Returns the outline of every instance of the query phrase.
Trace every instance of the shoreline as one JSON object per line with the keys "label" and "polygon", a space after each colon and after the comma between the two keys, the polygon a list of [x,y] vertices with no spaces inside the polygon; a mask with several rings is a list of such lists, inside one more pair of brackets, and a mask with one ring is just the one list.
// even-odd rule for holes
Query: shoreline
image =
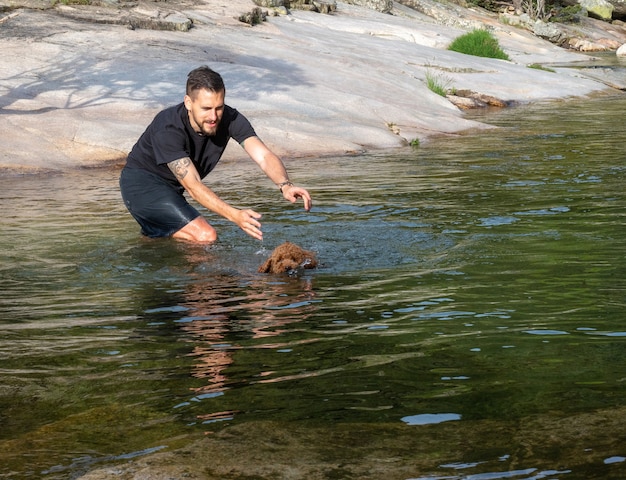
{"label": "shoreline", "polygon": [[[4,17],[0,34],[3,44],[0,87],[4,92],[0,106],[0,130],[4,147],[0,159],[0,174],[54,171],[119,163],[160,108],[182,101],[186,72],[204,63],[221,72],[227,86],[227,102],[250,118],[259,136],[283,158],[340,155],[395,148],[441,136],[490,127],[464,118],[463,111],[425,86],[428,74],[457,89],[466,89],[510,102],[527,103],[543,100],[577,98],[612,89],[607,84],[561,65],[549,71],[527,67],[532,64],[560,63],[590,60],[588,55],[562,49],[523,30],[499,23],[495,15],[468,9],[468,16],[490,28],[512,61],[474,57],[445,50],[447,45],[465,30],[440,24],[420,13],[396,4],[393,16],[339,2],[337,12],[331,15],[294,10],[250,28],[232,16],[233,10],[255,5],[250,1],[237,0],[224,7],[219,0],[207,0],[199,4],[167,3],[167,9],[177,8],[180,15],[193,19],[193,28],[186,32],[131,29],[126,26],[75,20],[66,13],[74,8],[65,6],[62,14],[52,10],[17,9]],[[244,157],[243,150],[230,146],[225,158]],[[165,16],[160,3],[150,3],[153,16]]]}

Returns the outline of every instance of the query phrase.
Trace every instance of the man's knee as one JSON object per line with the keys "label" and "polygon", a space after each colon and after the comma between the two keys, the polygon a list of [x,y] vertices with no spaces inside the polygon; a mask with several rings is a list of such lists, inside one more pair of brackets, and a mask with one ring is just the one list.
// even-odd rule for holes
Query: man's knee
{"label": "man's knee", "polygon": [[217,241],[217,233],[213,227],[210,227],[210,229],[202,231],[195,235],[194,241],[198,243],[213,243]]}
{"label": "man's knee", "polygon": [[214,243],[217,239],[217,231],[202,217],[198,217],[179,230],[173,234],[173,238],[199,243]]}

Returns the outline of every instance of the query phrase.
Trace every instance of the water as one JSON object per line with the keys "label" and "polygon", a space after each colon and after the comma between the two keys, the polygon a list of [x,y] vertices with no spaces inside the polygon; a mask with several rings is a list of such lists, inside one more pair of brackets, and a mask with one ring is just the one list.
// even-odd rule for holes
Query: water
{"label": "water", "polygon": [[[197,441],[216,441],[231,459],[213,453],[215,478],[287,478],[287,468],[299,478],[445,479],[542,478],[626,478],[626,318],[625,164],[622,126],[626,99],[623,95],[586,101],[549,103],[488,114],[489,121],[502,128],[430,143],[398,152],[289,162],[293,179],[310,187],[316,205],[310,214],[283,202],[276,191],[252,165],[224,162],[208,181],[228,201],[263,212],[264,243],[260,244],[223,220],[210,217],[221,235],[218,245],[200,248],[167,240],[144,240],[120,202],[116,170],[82,170],[60,175],[0,178],[0,201],[2,205],[0,307],[0,479],[75,478],[87,471],[190,445]],[[275,246],[286,239],[317,252],[323,266],[290,277],[259,274],[255,271]]]}

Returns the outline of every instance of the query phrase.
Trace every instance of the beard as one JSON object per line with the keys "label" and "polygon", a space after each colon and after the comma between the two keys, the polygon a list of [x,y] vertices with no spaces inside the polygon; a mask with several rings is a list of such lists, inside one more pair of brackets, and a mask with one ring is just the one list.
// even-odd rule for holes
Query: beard
{"label": "beard", "polygon": [[202,133],[207,136],[214,136],[216,133],[219,125],[219,121],[218,121],[214,123],[202,123],[201,128]]}
{"label": "beard", "polygon": [[200,120],[202,119],[198,119],[189,111],[189,117],[192,128],[198,133],[205,136],[214,136],[218,129],[221,119],[220,117],[213,123]]}

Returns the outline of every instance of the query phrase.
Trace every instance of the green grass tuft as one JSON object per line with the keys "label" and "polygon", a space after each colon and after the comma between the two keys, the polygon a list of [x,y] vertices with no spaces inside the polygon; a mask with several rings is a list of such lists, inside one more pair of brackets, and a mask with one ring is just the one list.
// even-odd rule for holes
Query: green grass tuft
{"label": "green grass tuft", "polygon": [[433,74],[429,71],[427,71],[425,76],[428,89],[437,94],[444,97],[448,94],[450,85],[452,81],[448,78],[441,75],[437,75]]}
{"label": "green grass tuft", "polygon": [[534,69],[555,73],[555,70],[551,68],[546,67],[539,64],[530,64],[529,66],[528,64],[528,68]]}
{"label": "green grass tuft", "polygon": [[500,47],[496,38],[489,32],[483,29],[476,29],[471,32],[461,36],[455,39],[448,48],[448,50],[481,57],[509,60],[508,56]]}

